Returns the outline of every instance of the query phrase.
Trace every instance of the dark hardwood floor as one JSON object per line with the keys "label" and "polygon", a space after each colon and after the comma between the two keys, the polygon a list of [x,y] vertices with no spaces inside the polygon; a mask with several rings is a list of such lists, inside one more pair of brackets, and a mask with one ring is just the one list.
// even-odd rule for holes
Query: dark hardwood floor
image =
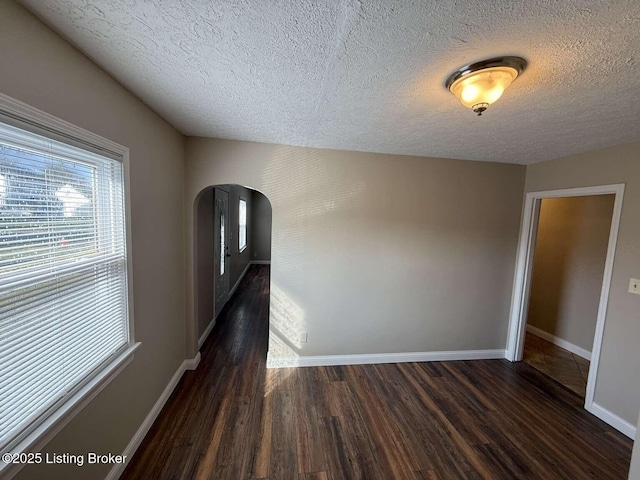
{"label": "dark hardwood floor", "polygon": [[582,409],[582,399],[522,362],[514,364],[502,360],[417,363],[265,370],[268,335],[268,266],[252,266],[233,299],[225,308],[202,352],[202,361],[196,371],[186,373],[121,478],[126,479],[272,479],[320,480],[343,479],[568,479],[626,479],[633,442]]}

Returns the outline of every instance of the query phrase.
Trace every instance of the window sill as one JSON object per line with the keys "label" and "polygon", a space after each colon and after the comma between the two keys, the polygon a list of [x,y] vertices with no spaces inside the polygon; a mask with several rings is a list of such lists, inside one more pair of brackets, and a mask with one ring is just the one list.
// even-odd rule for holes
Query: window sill
{"label": "window sill", "polygon": [[238,254],[240,254],[244,252],[247,248],[247,245],[245,245],[245,246],[240,249],[239,248]]}
{"label": "window sill", "polygon": [[[60,407],[47,417],[24,439],[12,449],[10,453],[31,452],[39,452],[57,434],[94,398],[133,360],[134,353],[141,344],[139,342],[131,345],[105,367]],[[23,468],[25,464],[8,464],[0,460],[0,477],[5,478],[12,478]]]}

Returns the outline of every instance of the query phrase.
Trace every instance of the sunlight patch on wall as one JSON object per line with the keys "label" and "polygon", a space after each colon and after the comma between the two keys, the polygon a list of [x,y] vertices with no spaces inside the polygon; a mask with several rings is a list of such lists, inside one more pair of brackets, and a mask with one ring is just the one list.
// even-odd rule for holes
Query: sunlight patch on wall
{"label": "sunlight patch on wall", "polygon": [[279,286],[271,283],[270,308],[270,330],[269,357],[296,357],[304,347],[303,334],[306,335],[307,325],[304,312]]}
{"label": "sunlight patch on wall", "polygon": [[[262,174],[261,182],[267,192],[273,208],[273,260],[286,273],[304,268],[305,253],[316,246],[318,240],[325,233],[325,225],[328,218],[343,217],[355,222],[360,221],[357,213],[361,206],[365,184],[351,164],[338,157],[328,160],[323,151],[285,146],[279,146],[273,152],[267,162]],[[331,233],[349,235],[349,230]]]}

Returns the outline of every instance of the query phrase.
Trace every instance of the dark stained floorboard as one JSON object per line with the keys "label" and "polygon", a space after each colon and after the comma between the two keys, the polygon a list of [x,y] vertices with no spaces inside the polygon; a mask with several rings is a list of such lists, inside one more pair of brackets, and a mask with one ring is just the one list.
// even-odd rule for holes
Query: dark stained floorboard
{"label": "dark stained floorboard", "polygon": [[267,370],[265,366],[268,337],[269,266],[252,266],[233,298],[227,303],[202,351],[202,360],[196,371],[186,372],[121,478],[126,479],[307,480],[382,479],[626,479],[633,442],[582,409],[582,399],[523,362],[513,364],[503,360],[438,362]]}

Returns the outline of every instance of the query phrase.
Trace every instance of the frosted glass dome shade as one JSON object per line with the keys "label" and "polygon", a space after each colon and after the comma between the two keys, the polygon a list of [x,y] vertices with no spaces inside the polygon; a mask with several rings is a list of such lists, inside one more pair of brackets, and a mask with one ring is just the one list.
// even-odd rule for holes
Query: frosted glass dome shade
{"label": "frosted glass dome shade", "polygon": [[460,68],[447,78],[445,85],[464,105],[480,115],[490,105],[497,101],[505,90],[526,67],[527,63],[522,57],[498,57],[471,64]]}

